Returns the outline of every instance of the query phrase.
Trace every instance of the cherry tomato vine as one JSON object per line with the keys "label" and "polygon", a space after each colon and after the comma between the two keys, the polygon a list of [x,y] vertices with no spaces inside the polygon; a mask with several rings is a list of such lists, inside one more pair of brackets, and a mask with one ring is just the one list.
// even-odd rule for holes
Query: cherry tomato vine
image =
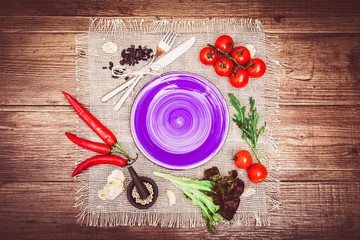
{"label": "cherry tomato vine", "polygon": [[214,65],[214,69],[217,74],[222,77],[229,77],[229,81],[231,85],[237,88],[242,88],[246,86],[249,81],[249,77],[254,78],[260,78],[265,74],[266,70],[266,65],[261,59],[257,58],[251,58],[250,51],[246,47],[242,46],[235,46],[233,39],[227,35],[222,35],[215,40],[215,45],[209,44],[200,51],[199,58],[201,62],[205,65]]}

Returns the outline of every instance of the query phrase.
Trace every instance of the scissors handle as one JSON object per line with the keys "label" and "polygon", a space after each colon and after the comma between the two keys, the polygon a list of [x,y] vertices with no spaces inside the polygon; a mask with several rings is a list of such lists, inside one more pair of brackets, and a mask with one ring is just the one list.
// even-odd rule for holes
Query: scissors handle
{"label": "scissors handle", "polygon": [[101,100],[102,102],[106,102],[107,101],[126,88],[130,85],[135,81],[136,76],[132,78],[124,83],[120,85],[116,88],[102,97]]}

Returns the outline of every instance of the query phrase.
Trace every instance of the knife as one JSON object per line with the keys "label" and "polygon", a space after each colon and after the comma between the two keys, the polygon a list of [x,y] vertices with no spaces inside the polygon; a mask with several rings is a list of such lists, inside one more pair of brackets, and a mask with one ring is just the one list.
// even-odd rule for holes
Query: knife
{"label": "knife", "polygon": [[[188,50],[191,48],[195,41],[195,37],[191,37],[191,38],[177,47],[171,51],[169,52],[161,58],[150,65],[150,70],[159,70],[163,68],[172,62],[183,54]],[[129,86],[133,83],[134,83],[122,97],[119,101],[114,108],[115,110],[119,110],[122,105],[125,101],[142,76],[143,75],[137,75],[123,84],[119,86],[101,98],[101,101],[104,102],[108,101],[111,98]]]}
{"label": "knife", "polygon": [[171,51],[169,52],[164,56],[152,64],[150,68],[155,69],[153,70],[158,70],[163,68],[172,62],[183,54],[188,50],[191,48],[195,41],[195,37],[191,37],[191,38],[180,45]]}

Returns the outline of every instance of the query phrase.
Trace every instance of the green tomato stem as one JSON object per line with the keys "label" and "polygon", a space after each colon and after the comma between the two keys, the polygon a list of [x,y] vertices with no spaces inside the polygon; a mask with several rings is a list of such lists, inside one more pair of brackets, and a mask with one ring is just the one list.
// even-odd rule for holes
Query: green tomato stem
{"label": "green tomato stem", "polygon": [[265,154],[263,153],[262,152],[262,151],[257,148],[257,151],[260,152],[263,157],[264,157],[266,161],[269,161]]}
{"label": "green tomato stem", "polygon": [[253,152],[259,163],[262,164],[262,162],[257,153],[258,148],[257,150],[257,148],[252,146],[248,141],[249,140],[245,139],[246,143],[249,145]]}

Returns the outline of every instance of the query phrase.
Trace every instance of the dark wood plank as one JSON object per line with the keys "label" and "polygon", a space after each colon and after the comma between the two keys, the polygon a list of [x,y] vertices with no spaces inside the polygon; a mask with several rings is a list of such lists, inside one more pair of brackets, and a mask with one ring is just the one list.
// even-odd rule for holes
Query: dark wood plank
{"label": "dark wood plank", "polygon": [[[330,180],[354,181],[354,177],[359,176],[360,164],[358,160],[360,149],[360,134],[359,130],[360,120],[358,109],[348,106],[282,106],[280,110],[280,128],[275,132],[275,136],[278,140],[280,156],[279,160],[282,168],[280,176],[282,180],[297,181],[315,180],[319,181]],[[0,181],[71,181],[70,175],[76,160],[86,159],[88,157],[77,151],[74,146],[63,133],[67,131],[74,133],[76,128],[76,115],[70,106],[56,109],[40,107],[31,111],[1,111],[0,118],[1,125],[0,129],[2,137],[0,141],[0,160],[2,164],[0,171]],[[24,171],[18,171],[20,165]],[[305,171],[309,171],[308,176]]]}
{"label": "dark wood plank", "polygon": [[131,17],[161,19],[179,19],[183,20],[196,19],[226,18],[230,17],[260,19],[268,31],[284,32],[360,32],[360,22],[359,13],[360,5],[358,1],[354,0],[339,1],[333,0],[325,0],[317,1],[313,0],[301,1],[278,1],[248,0],[244,1],[230,0],[217,1],[189,0],[177,1],[165,0],[156,0],[152,1],[140,0],[132,1],[130,5],[125,1],[119,1],[115,4],[109,1],[100,2],[95,0],[86,1],[76,0],[71,2],[50,0],[45,1],[37,0],[26,1],[21,0],[1,1],[0,6],[0,12],[2,25],[0,29],[4,31],[86,31],[88,24],[88,17],[111,17],[122,18]]}
{"label": "dark wood plank", "polygon": [[[76,89],[75,66],[75,35],[61,34],[52,35],[36,34],[21,34],[17,35],[0,35],[3,48],[1,52],[1,58],[5,64],[0,67],[1,71],[0,78],[7,80],[1,85],[0,90],[2,96],[0,102],[6,105],[15,105],[19,104],[26,105],[56,105],[61,97],[61,90],[72,89]],[[6,92],[13,92],[7,96],[13,100],[7,99]],[[38,99],[36,102],[30,99]]]}
{"label": "dark wood plank", "polygon": [[[71,181],[71,174],[75,165],[76,160],[81,159],[81,155],[77,152],[74,145],[65,137],[65,131],[75,133],[76,127],[75,123],[76,119],[74,113],[70,112],[63,114],[52,112],[2,112],[0,115],[1,122],[0,133],[6,137],[1,138],[0,157],[3,166],[0,170],[4,181],[14,180],[17,181]],[[19,172],[19,168],[23,170]]]}
{"label": "dark wood plank", "polygon": [[300,184],[304,182],[310,182],[308,181],[315,182],[350,182],[357,181],[360,177],[360,170],[329,170],[309,169],[305,170],[301,169],[294,169],[282,168],[276,175],[277,178],[284,182],[297,182]]}
{"label": "dark wood plank", "polygon": [[360,44],[358,35],[316,34],[298,34],[294,35],[291,34],[287,35],[280,35],[281,56],[278,57],[282,65],[282,69],[280,95],[281,104],[321,105],[325,104],[329,105],[348,104],[359,104],[360,100],[359,96],[355,96],[359,93],[359,80],[360,72],[358,68],[354,67],[360,64],[359,52],[360,54]]}
{"label": "dark wood plank", "polygon": [[[281,53],[278,58],[282,65],[280,77],[281,82],[280,91],[280,104],[285,105],[349,105],[360,104],[359,68],[355,67],[360,63],[360,55],[359,34],[279,34]],[[9,33],[0,35],[3,48],[0,54],[3,63],[0,67],[0,79],[7,79],[0,87],[0,105],[61,105],[68,104],[59,91],[76,89],[75,70],[75,34],[59,34],[29,33],[23,34]]]}
{"label": "dark wood plank", "polygon": [[[355,0],[338,1],[334,0],[280,1],[249,0],[243,1],[228,0],[222,1],[158,0],[150,1],[138,0],[127,2],[95,1],[16,0],[12,1],[0,1],[0,43],[1,47],[0,86],[0,163],[0,235],[2,239],[120,239],[212,239],[357,239],[360,235],[360,210],[358,202],[360,191],[360,172],[359,157],[360,145],[359,120],[360,93],[359,76],[360,2]],[[219,233],[215,238],[204,228],[186,229],[151,227],[128,227],[106,228],[81,227],[76,222],[77,209],[73,208],[75,191],[81,184],[72,182],[70,177],[75,161],[84,157],[64,135],[65,131],[75,132],[75,114],[62,95],[60,90],[75,90],[75,34],[88,31],[89,17],[133,19],[204,20],[230,17],[259,19],[268,33],[278,34],[281,47],[280,62],[282,66],[280,94],[280,125],[275,134],[279,144],[281,170],[277,175],[282,181],[280,185],[281,195],[276,199],[282,202],[280,211],[272,212],[270,216],[271,227],[265,227],[222,225],[218,226]]]}
{"label": "dark wood plank", "polygon": [[333,106],[308,106],[288,107],[282,106],[280,112],[280,130],[276,134],[279,140],[278,142],[281,155],[281,160],[284,164],[284,168],[311,170],[320,168],[325,170],[330,169],[334,170],[336,169],[351,170],[360,168],[359,160],[360,144],[358,129],[360,118],[358,106],[337,107]]}
{"label": "dark wood plank", "polygon": [[[19,238],[46,239],[82,239],[97,238],[106,239],[116,237],[130,237],[134,239],[144,239],[144,237],[152,239],[167,239],[174,238],[199,239],[199,237],[208,239],[213,237],[203,226],[193,229],[150,227],[126,227],[106,228],[82,227],[77,224],[75,216],[79,211],[72,207],[74,203],[75,189],[82,185],[78,183],[22,183],[2,182],[0,186],[1,197],[0,202],[0,235],[6,239]],[[267,227],[241,226],[230,226],[222,223],[217,226],[218,231],[217,238],[225,239],[247,239],[262,238],[281,239],[285,238],[296,239],[302,238],[311,239],[343,239],[360,234],[360,224],[359,217],[360,212],[357,201],[359,197],[360,186],[359,182],[347,183],[280,183],[281,194],[278,199],[282,204],[281,210],[270,213],[271,226]]]}

